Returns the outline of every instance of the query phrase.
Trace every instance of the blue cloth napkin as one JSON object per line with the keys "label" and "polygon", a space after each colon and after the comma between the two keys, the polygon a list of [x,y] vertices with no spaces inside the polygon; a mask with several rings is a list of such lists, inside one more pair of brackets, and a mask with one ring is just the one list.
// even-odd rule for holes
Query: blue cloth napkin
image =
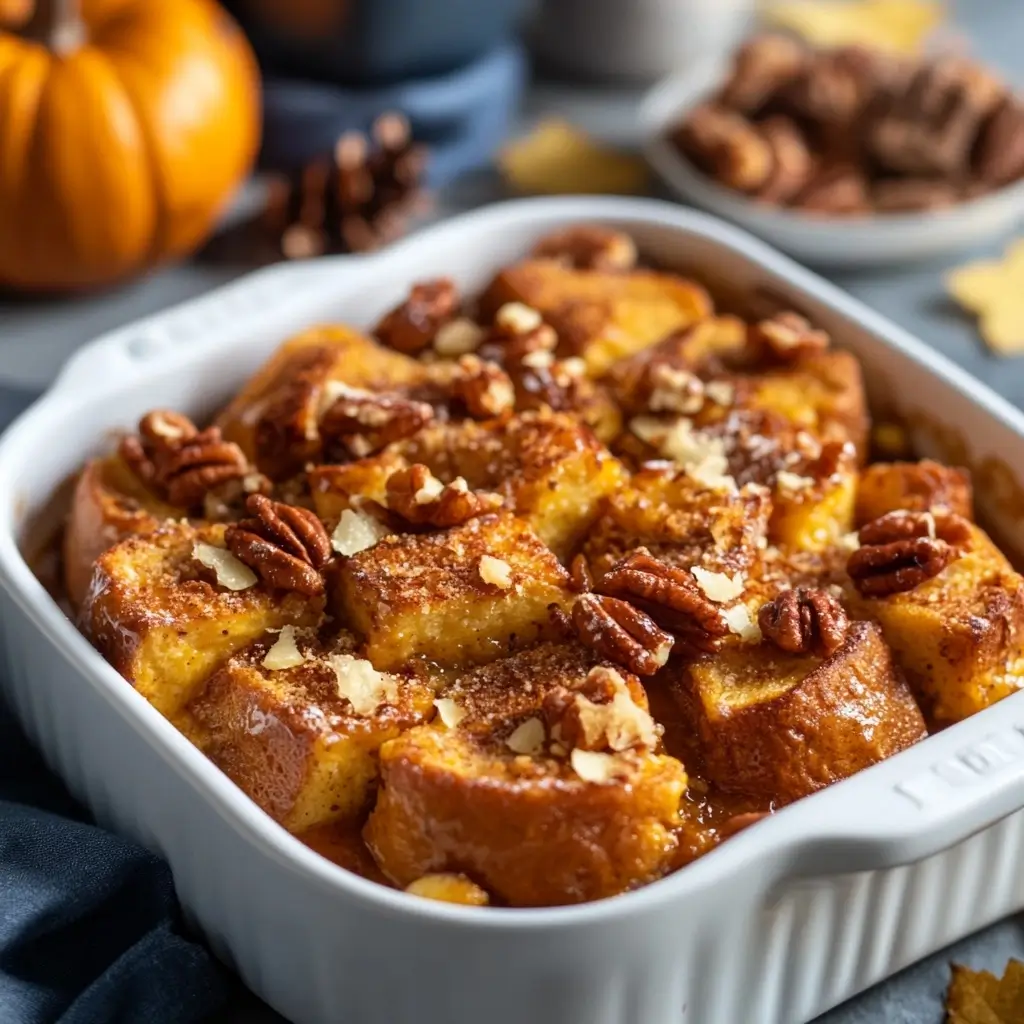
{"label": "blue cloth napkin", "polygon": [[[228,977],[203,946],[184,935],[169,868],[162,861],[136,845],[94,826],[28,743],[0,698],[0,1023],[5,1024],[188,1024],[204,1020],[227,1001]],[[33,399],[31,395],[0,387],[0,430]]]}

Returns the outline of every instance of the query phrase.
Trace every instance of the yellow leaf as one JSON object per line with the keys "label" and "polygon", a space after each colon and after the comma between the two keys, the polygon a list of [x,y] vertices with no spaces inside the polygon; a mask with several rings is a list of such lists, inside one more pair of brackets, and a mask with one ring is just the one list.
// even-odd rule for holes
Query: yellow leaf
{"label": "yellow leaf", "polygon": [[955,270],[947,278],[946,284],[948,292],[962,307],[978,317],[981,336],[990,349],[997,353],[1006,355],[1024,352],[1024,239],[1019,239],[1009,246],[1002,259],[977,262]]}
{"label": "yellow leaf", "polygon": [[946,1024],[1022,1024],[1024,1020],[1024,963],[1011,959],[1001,980],[987,971],[973,971],[960,965],[952,965],[952,976],[946,996]]}
{"label": "yellow leaf", "polygon": [[528,135],[512,142],[500,154],[498,164],[505,178],[515,190],[526,193],[555,194],[635,194],[645,192],[648,182],[648,171],[643,161],[638,157],[623,153],[598,143],[585,133],[564,121],[548,120],[541,123]]}
{"label": "yellow leaf", "polygon": [[826,47],[861,44],[906,54],[919,53],[928,35],[944,20],[943,5],[935,0],[774,0],[769,0],[764,11],[766,18],[775,24],[801,35],[814,45]]}

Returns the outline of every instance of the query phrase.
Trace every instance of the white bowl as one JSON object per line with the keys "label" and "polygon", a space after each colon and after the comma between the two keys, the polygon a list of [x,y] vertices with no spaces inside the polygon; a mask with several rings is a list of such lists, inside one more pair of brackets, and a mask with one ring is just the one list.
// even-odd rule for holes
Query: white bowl
{"label": "white bowl", "polygon": [[666,78],[650,90],[641,103],[639,114],[647,159],[671,191],[685,201],[729,219],[804,262],[819,267],[849,268],[888,265],[946,256],[1012,230],[1024,217],[1024,180],[951,208],[923,213],[869,216],[855,219],[826,217],[766,206],[715,183],[686,160],[666,138],[666,130],[679,121],[687,111],[708,96],[725,75],[725,62],[711,59],[696,68]]}

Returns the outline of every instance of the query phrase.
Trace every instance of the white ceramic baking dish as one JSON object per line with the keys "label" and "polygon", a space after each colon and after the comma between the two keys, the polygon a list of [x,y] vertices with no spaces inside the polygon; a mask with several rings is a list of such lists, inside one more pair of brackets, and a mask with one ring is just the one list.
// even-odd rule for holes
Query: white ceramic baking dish
{"label": "white ceramic baking dish", "polygon": [[979,244],[1012,230],[1024,217],[1024,180],[975,199],[938,211],[857,218],[831,218],[811,215],[758,203],[712,181],[686,160],[666,138],[667,129],[681,120],[686,111],[710,95],[725,76],[726,60],[710,59],[669,76],[653,87],[640,104],[639,115],[645,155],[669,190],[680,199],[728,219],[812,266],[849,268],[891,265],[941,257]]}
{"label": "white ceramic baking dish", "polygon": [[[51,391],[0,439],[0,617],[7,697],[50,763],[105,824],[135,838],[169,859],[183,904],[217,951],[268,1003],[301,1024],[522,1024],[774,1024],[803,1021],[943,945],[1024,905],[1024,697],[1017,696],[751,828],[690,867],[640,891],[587,906],[539,910],[467,909],[416,899],[351,875],[304,847],[259,810],[106,664],[45,594],[19,553],[18,539],[51,492],[118,427],[127,427],[155,404],[202,412],[224,398],[284,337],[312,323],[338,317],[366,325],[424,275],[448,272],[471,290],[542,234],[573,221],[601,219],[632,232],[648,256],[690,269],[744,294],[773,294],[807,312],[860,356],[881,400],[910,416],[924,412],[967,437],[972,459],[998,458],[1011,474],[1024,472],[1024,416],[910,336],[764,245],[709,217],[652,201],[568,198],[517,202],[484,209],[413,237],[383,254],[272,269],[113,334],[80,351]],[[1003,520],[1021,541],[1021,524]]]}

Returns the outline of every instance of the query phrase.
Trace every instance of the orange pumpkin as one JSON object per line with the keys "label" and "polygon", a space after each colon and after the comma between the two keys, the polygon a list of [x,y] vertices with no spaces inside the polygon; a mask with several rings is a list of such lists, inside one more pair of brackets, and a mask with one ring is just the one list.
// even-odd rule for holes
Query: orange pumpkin
{"label": "orange pumpkin", "polygon": [[208,236],[227,201],[250,169],[259,143],[260,108],[258,71],[249,47],[237,26],[213,0],[0,0],[0,284],[28,290],[63,290],[96,286],[123,278],[151,264],[189,254]]}

